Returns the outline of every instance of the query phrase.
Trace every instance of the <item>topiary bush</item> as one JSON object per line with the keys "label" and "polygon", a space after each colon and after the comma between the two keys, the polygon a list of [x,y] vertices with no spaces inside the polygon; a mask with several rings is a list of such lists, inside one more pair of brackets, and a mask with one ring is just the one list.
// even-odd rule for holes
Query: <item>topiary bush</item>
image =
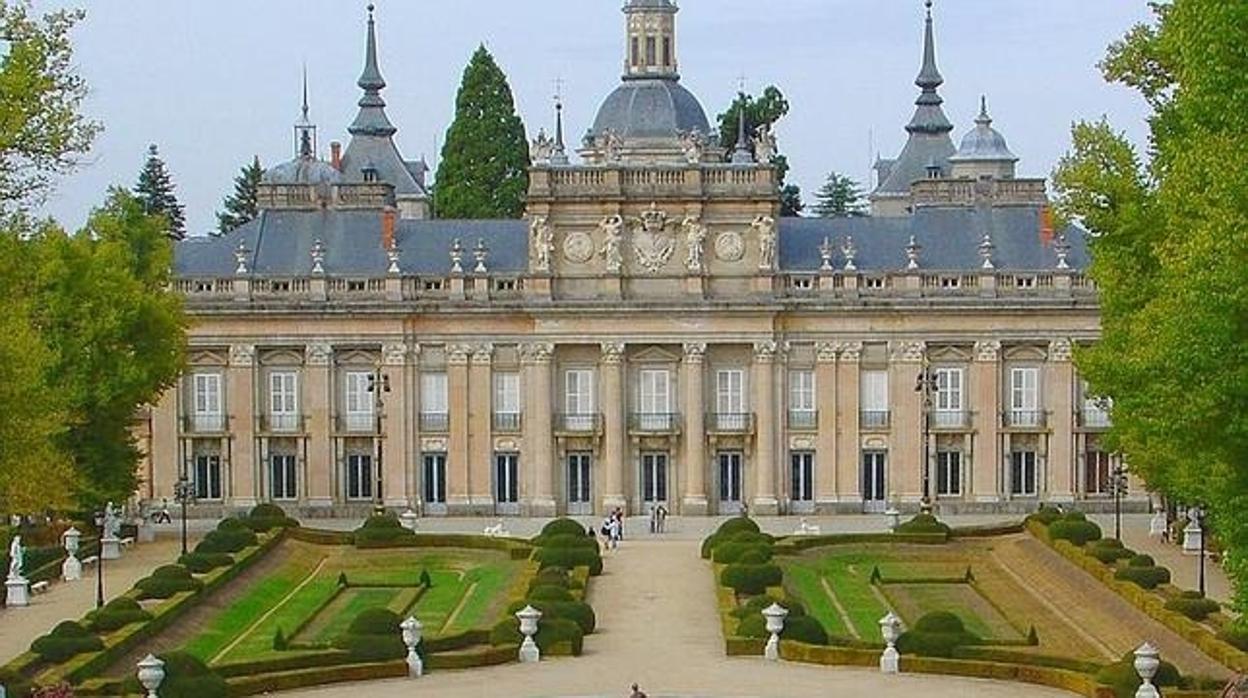
{"label": "topiary bush", "polygon": [[899,525],[896,530],[896,533],[903,534],[925,534],[942,533],[946,535],[950,534],[950,527],[937,519],[933,514],[927,513],[920,513],[908,521]]}
{"label": "topiary bush", "polygon": [[195,574],[205,574],[219,568],[233,565],[235,561],[229,553],[214,553],[192,552],[178,558],[177,564],[182,565]]}
{"label": "topiary bush", "polygon": [[1086,552],[1099,561],[1106,564],[1113,564],[1119,560],[1132,558],[1137,554],[1133,551],[1124,547],[1122,543],[1116,539],[1109,538],[1095,541],[1086,547]]}
{"label": "topiary bush", "polygon": [[178,593],[199,591],[204,586],[201,581],[193,577],[188,569],[180,565],[167,565],[156,569],[149,577],[142,579],[134,585],[140,592],[139,599],[167,599]]}
{"label": "topiary bush", "polygon": [[1062,512],[1057,508],[1042,504],[1037,512],[1032,514],[1027,517],[1027,521],[1036,521],[1046,526],[1050,525],[1061,518]]}
{"label": "topiary bush", "polygon": [[288,516],[281,506],[270,503],[262,503],[255,506],[243,521],[248,527],[257,532],[267,532],[275,528],[291,528],[300,526],[298,521]]}
{"label": "topiary bush", "polygon": [[590,538],[589,531],[581,524],[573,519],[565,518],[559,518],[548,523],[541,529],[541,536],[570,535],[585,538]]}
{"label": "topiary bush", "polygon": [[753,519],[745,516],[738,516],[726,520],[717,528],[716,533],[727,536],[743,532],[756,533],[760,533],[761,529]]}
{"label": "topiary bush", "polygon": [[915,654],[923,656],[950,658],[958,647],[980,644],[980,639],[965,629],[962,620],[954,614],[947,612],[932,612],[921,617],[912,629],[902,633],[895,645],[901,654]]}
{"label": "topiary bush", "polygon": [[258,544],[256,533],[241,520],[234,518],[226,518],[219,523],[216,529],[208,534],[195,548],[196,553],[208,554],[237,553],[248,547],[254,546]]}
{"label": "topiary bush", "polygon": [[397,516],[389,513],[371,515],[354,533],[354,542],[357,547],[366,548],[386,547],[415,537],[415,533],[403,526]]}
{"label": "topiary bush", "polygon": [[1164,567],[1135,567],[1129,566],[1115,571],[1115,579],[1131,582],[1142,588],[1151,590],[1162,584],[1170,583],[1171,577],[1170,571]]}
{"label": "topiary bush", "polygon": [[1228,643],[1242,651],[1248,652],[1248,628],[1234,626],[1226,628],[1218,633],[1218,638]]}
{"label": "topiary bush", "polygon": [[133,623],[151,620],[152,615],[143,609],[136,600],[123,596],[115,599],[107,604],[101,609],[89,612],[86,617],[87,626],[91,631],[97,633],[114,631]]}
{"label": "topiary bush", "polygon": [[548,601],[557,602],[566,602],[574,600],[570,592],[564,587],[553,585],[538,585],[531,589],[527,597],[530,600]]}
{"label": "topiary bush", "polygon": [[778,586],[782,583],[783,575],[781,570],[776,564],[747,565],[738,563],[729,565],[722,571],[720,578],[721,584],[730,588],[740,594],[756,595],[764,593],[769,587]]}
{"label": "topiary bush", "polygon": [[[1083,546],[1090,542],[1099,540],[1102,536],[1102,531],[1095,523],[1084,520],[1068,519],[1069,514],[1051,524],[1048,529],[1051,538],[1055,540],[1066,540],[1079,547]],[[1082,513],[1073,512],[1081,517]]]}
{"label": "topiary bush", "polygon": [[59,664],[79,654],[104,650],[103,641],[78,623],[73,621],[64,621],[56,626],[50,633],[36,639],[32,644],[30,650],[49,663]]}
{"label": "topiary bush", "polygon": [[732,610],[730,614],[737,618],[743,619],[755,615],[761,615],[762,610],[770,606],[774,603],[786,608],[789,612],[788,617],[791,618],[806,615],[806,610],[800,602],[792,598],[781,599],[768,595],[759,595],[751,598],[745,603]]}
{"label": "topiary bush", "polygon": [[1144,568],[1155,567],[1156,563],[1153,557],[1145,554],[1140,554],[1134,556],[1129,559],[1128,564],[1129,567]]}
{"label": "topiary bush", "polygon": [[[158,656],[165,664],[166,678],[159,690],[160,698],[226,698],[228,689],[225,679],[213,672],[200,660],[191,655],[180,652],[170,652]],[[141,691],[135,691],[133,695],[141,695]]]}
{"label": "topiary bush", "polygon": [[383,608],[372,608],[364,611],[353,619],[346,632],[334,643],[335,647],[348,651],[356,660],[368,662],[393,660],[405,657],[407,653],[401,637],[399,616],[393,612]]}
{"label": "topiary bush", "polygon": [[1217,601],[1200,596],[1199,592],[1185,592],[1180,597],[1169,600],[1165,605],[1165,609],[1177,612],[1197,622],[1203,621],[1211,614],[1221,611],[1221,606]]}
{"label": "topiary bush", "polygon": [[[1115,663],[1105,666],[1094,675],[1099,683],[1112,687],[1116,696],[1120,698],[1134,698],[1135,694],[1142,682],[1134,667],[1134,653],[1128,653],[1125,657]],[[1177,668],[1172,664],[1163,660],[1153,680],[1154,685],[1160,687],[1178,687],[1182,680]]]}
{"label": "topiary bush", "polygon": [[754,558],[763,557],[749,564],[763,564],[770,561],[773,553],[771,545],[761,543],[738,542],[730,540],[720,543],[713,548],[712,553],[713,561],[720,564],[731,564],[743,561],[742,556],[748,553],[752,553]]}
{"label": "topiary bush", "polygon": [[532,543],[538,547],[573,548],[591,548],[597,551],[600,547],[598,539],[583,534],[578,535],[564,534],[541,535],[533,539]]}
{"label": "topiary bush", "polygon": [[513,603],[508,609],[507,616],[511,617],[527,605],[533,607],[542,612],[542,621],[553,619],[564,619],[573,621],[580,627],[584,635],[592,634],[596,628],[596,614],[590,604],[580,601],[551,601],[531,598],[524,601]]}
{"label": "topiary bush", "polygon": [[601,555],[597,549],[581,548],[562,548],[542,547],[536,549],[533,554],[533,559],[538,562],[541,568],[556,567],[567,569],[583,566],[588,566],[591,576],[597,576],[602,573],[603,565]]}
{"label": "topiary bush", "polygon": [[810,616],[803,615],[787,617],[780,638],[815,645],[827,645],[829,640],[826,630],[816,618]]}
{"label": "topiary bush", "polygon": [[771,561],[773,556],[773,552],[770,548],[760,547],[748,550],[740,555],[737,561],[742,564],[748,564],[752,565],[765,564]]}
{"label": "topiary bush", "polygon": [[[538,631],[533,639],[541,651],[545,652],[559,642],[569,642],[574,656],[580,656],[583,650],[583,632],[576,622],[566,619],[548,619],[544,616],[538,623]],[[523,635],[519,632],[519,619],[507,618],[500,622],[492,629],[490,638],[491,644],[496,646],[511,645],[520,645],[523,641]]]}

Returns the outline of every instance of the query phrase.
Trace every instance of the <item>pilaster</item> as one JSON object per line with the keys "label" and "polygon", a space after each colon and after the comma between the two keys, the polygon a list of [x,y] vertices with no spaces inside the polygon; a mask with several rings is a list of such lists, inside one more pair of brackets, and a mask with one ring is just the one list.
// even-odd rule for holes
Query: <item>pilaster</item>
{"label": "pilaster", "polygon": [[999,412],[1001,392],[1001,342],[993,340],[976,342],[970,382],[974,409],[973,422],[977,440],[972,457],[973,461],[967,464],[965,470],[970,476],[969,488],[976,503],[998,502],[1001,498],[1001,476],[1003,467]]}
{"label": "pilaster", "polygon": [[706,472],[708,467],[706,449],[704,391],[704,367],[707,345],[703,343],[687,343],[683,345],[682,385],[684,392],[685,431],[684,446],[685,491],[683,497],[681,513],[686,516],[697,516],[706,515],[708,511],[708,499],[706,487]]}
{"label": "pilaster", "polygon": [[525,412],[523,418],[523,432],[527,458],[521,464],[522,471],[531,471],[532,490],[529,499],[529,513],[534,516],[554,516],[557,508],[554,492],[554,473],[559,466],[555,462],[553,451],[552,431],[553,359],[554,345],[547,343],[532,343],[522,347],[521,352],[524,369],[523,384],[525,399]]}
{"label": "pilaster", "polygon": [[921,371],[926,345],[921,341],[890,342],[889,381],[891,420],[888,484],[890,499],[896,498],[905,503],[916,503],[922,500],[923,471],[930,459],[924,450],[922,397],[920,392],[915,390],[916,379]]}
{"label": "pilaster", "polygon": [[306,482],[302,490],[305,495],[309,507],[327,509],[333,507],[336,495],[334,487],[333,466],[335,459],[332,438],[333,401],[332,360],[333,351],[330,344],[322,342],[312,342],[305,347],[305,366],[303,404],[306,411],[308,434]]}
{"label": "pilaster", "polygon": [[409,448],[406,426],[409,422],[407,387],[407,372],[411,365],[409,347],[404,342],[393,342],[382,345],[382,372],[385,377],[382,385],[389,385],[389,393],[382,393],[382,464],[383,500],[386,507],[391,508],[405,509],[413,503],[410,494],[415,490],[414,486],[409,487],[408,475],[412,470],[408,461]]}
{"label": "pilaster", "polygon": [[624,493],[625,473],[626,431],[624,421],[624,402],[623,369],[625,344],[616,342],[604,342],[601,346],[600,372],[602,384],[602,398],[601,405],[604,423],[604,475],[603,508],[608,512],[618,508],[627,509],[627,500]]}
{"label": "pilaster", "polygon": [[1074,428],[1075,372],[1072,360],[1072,344],[1067,338],[1050,342],[1048,354],[1049,364],[1045,373],[1043,395],[1048,403],[1041,406],[1048,411],[1049,422],[1052,432],[1047,455],[1047,498],[1053,501],[1069,502],[1075,499],[1078,467],[1074,445]]}
{"label": "pilaster", "polygon": [[754,344],[753,384],[757,426],[757,447],[754,454],[755,488],[751,509],[756,515],[775,515],[779,508],[776,486],[777,441],[777,419],[775,389],[776,355],[779,348],[775,341],[763,341]]}
{"label": "pilaster", "polygon": [[815,461],[815,499],[817,508],[830,507],[839,501],[837,469],[842,465],[838,462],[837,453],[838,446],[837,423],[838,418],[837,401],[839,392],[837,362],[838,346],[831,342],[821,342],[816,344],[815,392],[818,415]]}
{"label": "pilaster", "polygon": [[448,510],[451,515],[471,514],[470,473],[469,380],[469,361],[473,347],[466,345],[451,345],[446,348],[447,357],[449,425],[449,446],[447,452],[447,500]]}
{"label": "pilaster", "polygon": [[228,505],[239,509],[252,507],[258,502],[257,454],[255,432],[256,383],[255,378],[255,346],[242,344],[230,346],[227,394],[231,421],[232,439],[230,465],[230,487],[227,497]]}
{"label": "pilaster", "polygon": [[474,513],[492,513],[495,504],[492,485],[493,460],[492,425],[492,374],[493,346],[487,343],[473,347],[469,372],[469,397],[468,416],[469,438],[469,495]]}
{"label": "pilaster", "polygon": [[861,389],[860,364],[863,347],[861,342],[838,343],[839,358],[836,368],[838,390],[835,396],[838,441],[836,456],[840,466],[836,473],[839,498],[842,503],[860,503],[862,499],[860,412],[860,395]]}

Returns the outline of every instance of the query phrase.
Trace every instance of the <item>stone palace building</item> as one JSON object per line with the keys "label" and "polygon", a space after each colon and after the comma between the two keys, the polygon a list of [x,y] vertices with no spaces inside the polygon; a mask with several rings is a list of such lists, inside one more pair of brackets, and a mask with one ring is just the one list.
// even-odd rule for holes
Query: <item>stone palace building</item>
{"label": "stone palace building", "polygon": [[323,161],[315,127],[305,115],[295,127],[296,158],[266,172],[259,218],[223,237],[186,240],[176,247],[176,282],[192,319],[188,368],[180,386],[151,408],[141,433],[148,457],[140,499],[170,498],[180,476],[190,479],[202,513],[276,502],[305,516],[359,515],[377,505],[429,515],[596,515],[618,507],[640,514],[660,504],[676,514],[872,512],[931,500],[944,512],[1031,510],[1041,501],[1091,504],[1108,499],[1117,457],[1100,446],[1108,412],[1084,388],[1072,363],[1072,347],[1099,337],[1098,303],[1081,229],[1053,230],[1043,180],[1015,176],[1016,160],[984,108],[958,146],[943,110],[930,7],[926,22],[917,106],[900,156],[879,162],[871,216],[832,219],[780,218],[774,137],[764,129],[721,144],[699,100],[680,83],[676,5],[669,0],[629,0],[624,8],[624,72],[572,157],[563,136],[562,111],[552,135],[535,138],[526,220],[433,220],[424,164],[403,159],[385,105],[371,10],[360,101],[346,149],[332,143]]}

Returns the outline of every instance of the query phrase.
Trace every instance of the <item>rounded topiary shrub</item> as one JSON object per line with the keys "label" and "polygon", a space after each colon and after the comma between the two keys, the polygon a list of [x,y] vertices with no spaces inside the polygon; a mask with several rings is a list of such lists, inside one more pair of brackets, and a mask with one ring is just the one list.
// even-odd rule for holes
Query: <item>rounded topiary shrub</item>
{"label": "rounded topiary shrub", "polygon": [[216,569],[233,565],[235,561],[229,553],[210,553],[192,552],[178,558],[178,564],[184,566],[194,574],[204,574]]}
{"label": "rounded topiary shrub", "polygon": [[556,586],[565,589],[571,589],[571,581],[568,572],[564,568],[558,567],[547,567],[539,571],[530,584],[530,591],[542,586]]}
{"label": "rounded topiary shrub", "polygon": [[1170,571],[1164,567],[1133,567],[1129,566],[1115,571],[1115,579],[1131,582],[1145,589],[1155,589],[1158,585],[1169,583],[1171,579]]}
{"label": "rounded topiary shrub", "polygon": [[742,564],[765,564],[771,561],[773,556],[772,549],[765,547],[756,547],[746,551],[740,555],[737,561]]}
{"label": "rounded topiary shrub", "polygon": [[553,585],[540,585],[531,589],[528,595],[528,600],[552,601],[557,602],[574,600],[570,592],[564,587]]}
{"label": "rounded topiary shrub", "polygon": [[1071,522],[1081,522],[1087,520],[1086,514],[1080,511],[1075,510],[1073,511],[1066,512],[1061,515],[1060,520]]}
{"label": "rounded topiary shrub", "polygon": [[753,520],[744,516],[740,516],[731,518],[725,521],[717,528],[716,533],[723,536],[728,536],[743,532],[756,533],[760,533],[760,529],[757,523]]}
{"label": "rounded topiary shrub", "polygon": [[88,613],[86,617],[89,629],[94,632],[111,632],[136,622],[144,622],[151,619],[152,615],[143,609],[136,600],[123,596],[111,601],[101,609]]}
{"label": "rounded topiary shrub", "polygon": [[[1130,653],[1114,664],[1107,665],[1095,674],[1095,678],[1099,683],[1107,685],[1113,688],[1115,695],[1119,698],[1134,698],[1135,694],[1142,682],[1134,667],[1134,654]],[[1178,687],[1182,680],[1180,674],[1174,665],[1163,660],[1153,680],[1153,685],[1161,687]]]}
{"label": "rounded topiary shrub", "polygon": [[337,648],[348,651],[356,659],[362,661],[384,661],[406,657],[406,648],[402,642],[400,630],[400,619],[398,615],[384,608],[366,609],[353,619],[346,632],[334,643]]}
{"label": "rounded topiary shrub", "polygon": [[1168,601],[1165,605],[1165,609],[1179,613],[1195,621],[1203,621],[1211,614],[1221,611],[1221,604],[1211,599],[1200,597],[1198,592],[1190,592],[1196,596],[1185,595]]}
{"label": "rounded topiary shrub", "polygon": [[959,647],[978,644],[980,639],[968,631],[959,617],[949,612],[932,612],[921,617],[912,629],[902,633],[896,644],[898,651],[904,654],[916,654],[921,656],[942,657],[952,657],[955,650]]}
{"label": "rounded topiary shrub", "polygon": [[232,517],[228,517],[219,522],[216,530],[226,532],[234,531],[243,532],[252,530],[240,519]]}
{"label": "rounded topiary shrub", "polygon": [[579,535],[569,534],[553,534],[539,536],[532,541],[535,546],[542,547],[569,548],[584,548],[599,549],[599,543],[597,539],[583,534]]}
{"label": "rounded topiary shrub", "polygon": [[1086,552],[1099,561],[1106,564],[1112,564],[1119,560],[1129,559],[1135,556],[1135,552],[1123,546],[1117,539],[1109,538],[1095,541],[1087,546]]}
{"label": "rounded topiary shrub", "polygon": [[1134,556],[1129,559],[1128,566],[1140,568],[1155,567],[1156,565],[1155,559],[1152,556],[1144,554],[1140,554]]}
{"label": "rounded topiary shrub", "polygon": [[827,645],[829,640],[827,633],[819,621],[813,617],[804,615],[796,616],[789,615],[786,619],[784,629],[781,634],[782,639],[816,645]]}
{"label": "rounded topiary shrub", "polygon": [[216,530],[209,533],[195,548],[195,552],[207,554],[237,553],[258,543],[256,533],[239,519],[229,518],[221,521]]}
{"label": "rounded topiary shrub", "polygon": [[139,590],[141,599],[167,599],[178,593],[198,591],[203,587],[203,583],[193,577],[188,569],[180,565],[167,565],[156,569],[150,576],[141,580],[135,584],[135,588]]}
{"label": "rounded topiary shrub", "polygon": [[1027,517],[1029,521],[1035,521],[1047,526],[1058,520],[1062,516],[1062,512],[1057,508],[1042,504],[1038,511]]}
{"label": "rounded topiary shrub", "polygon": [[281,506],[270,503],[263,503],[255,505],[243,522],[255,532],[266,532],[276,528],[290,528],[299,526],[299,522],[288,516]]}
{"label": "rounded topiary shrub", "polygon": [[559,619],[566,619],[577,623],[581,628],[584,635],[592,634],[596,628],[596,615],[592,607],[587,603],[580,601],[553,601],[529,598],[530,599],[512,604],[508,610],[507,616],[511,617],[527,605],[532,606],[543,613],[542,620]]}
{"label": "rounded topiary shrub", "polygon": [[942,533],[946,535],[950,534],[950,527],[937,519],[935,516],[929,513],[920,513],[908,521],[899,525],[896,530],[896,533],[905,534],[925,534]]}
{"label": "rounded topiary shrub", "polygon": [[[583,631],[575,621],[564,619],[548,619],[544,617],[538,622],[538,633],[533,637],[541,652],[546,652],[557,643],[566,642],[570,644],[574,656],[580,656],[583,649]],[[519,630],[519,621],[513,617],[499,622],[491,631],[490,641],[493,646],[513,645],[518,647],[523,641],[523,636]]]}
{"label": "rounded topiary shrub", "polygon": [[1064,517],[1049,526],[1049,534],[1055,540],[1066,540],[1077,546],[1081,547],[1090,542],[1099,540],[1102,536],[1102,531],[1095,523],[1084,520],[1069,520]]}
{"label": "rounded topiary shrub", "polygon": [[603,565],[601,555],[597,549],[581,548],[563,548],[543,547],[535,550],[532,557],[542,568],[557,567],[568,569],[584,566],[588,567],[591,575],[596,576],[602,573]]}
{"label": "rounded topiary shrub", "polygon": [[587,528],[573,519],[565,518],[559,518],[548,523],[541,529],[541,536],[570,535],[589,538]]}
{"label": "rounded topiary shrub", "polygon": [[38,655],[45,661],[53,663],[61,663],[79,654],[104,650],[104,645],[101,639],[75,621],[64,621],[56,626],[50,633],[36,639],[31,646],[31,651]]}
{"label": "rounded topiary shrub", "polygon": [[366,519],[362,526],[354,531],[354,541],[357,547],[385,547],[415,538],[415,532],[403,527],[398,517],[390,513],[373,515]]}
{"label": "rounded topiary shrub", "polygon": [[740,594],[763,594],[769,587],[781,585],[783,577],[781,569],[776,564],[749,565],[740,564],[730,564],[722,571],[719,582]]}
{"label": "rounded topiary shrub", "polygon": [[753,557],[762,557],[761,561],[756,559],[752,564],[762,564],[770,561],[772,556],[772,546],[762,543],[751,543],[729,540],[716,545],[712,552],[712,558],[714,562],[722,564],[731,564],[743,561],[741,557],[747,553],[757,553]]}

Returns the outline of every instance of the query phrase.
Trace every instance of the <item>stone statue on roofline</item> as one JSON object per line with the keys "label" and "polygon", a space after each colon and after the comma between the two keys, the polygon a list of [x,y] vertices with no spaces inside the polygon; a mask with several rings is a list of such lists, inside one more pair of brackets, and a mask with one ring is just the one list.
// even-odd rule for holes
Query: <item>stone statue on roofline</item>
{"label": "stone statue on roofline", "polygon": [[769,124],[764,124],[756,130],[755,141],[755,158],[758,163],[769,164],[775,157],[778,151],[778,147],[777,140]]}
{"label": "stone statue on roofline", "polygon": [[687,254],[685,262],[686,268],[690,273],[700,274],[705,271],[704,247],[708,232],[707,228],[697,216],[686,216],[682,224],[686,235]]}
{"label": "stone statue on roofline", "polygon": [[539,272],[551,272],[551,258],[554,248],[554,235],[548,219],[542,215],[534,218],[530,226],[530,231],[534,252],[534,269]]}
{"label": "stone statue on roofline", "polygon": [[759,270],[764,271],[774,271],[776,266],[776,249],[777,245],[776,230],[776,222],[773,217],[766,215],[758,215],[751,226],[757,234],[759,247]]}
{"label": "stone statue on roofline", "polygon": [[531,141],[530,146],[530,154],[531,160],[535,163],[546,163],[550,161],[554,153],[555,147],[555,141],[547,135],[543,128],[539,132],[536,138]]}
{"label": "stone statue on roofline", "polygon": [[702,161],[707,144],[705,135],[701,131],[695,130],[680,133],[680,141],[681,147],[686,159],[689,164],[697,164]]}
{"label": "stone statue on roofline", "polygon": [[603,237],[601,254],[605,261],[608,273],[619,273],[623,265],[623,257],[622,250],[624,221],[622,217],[618,215],[607,216],[600,224]]}

